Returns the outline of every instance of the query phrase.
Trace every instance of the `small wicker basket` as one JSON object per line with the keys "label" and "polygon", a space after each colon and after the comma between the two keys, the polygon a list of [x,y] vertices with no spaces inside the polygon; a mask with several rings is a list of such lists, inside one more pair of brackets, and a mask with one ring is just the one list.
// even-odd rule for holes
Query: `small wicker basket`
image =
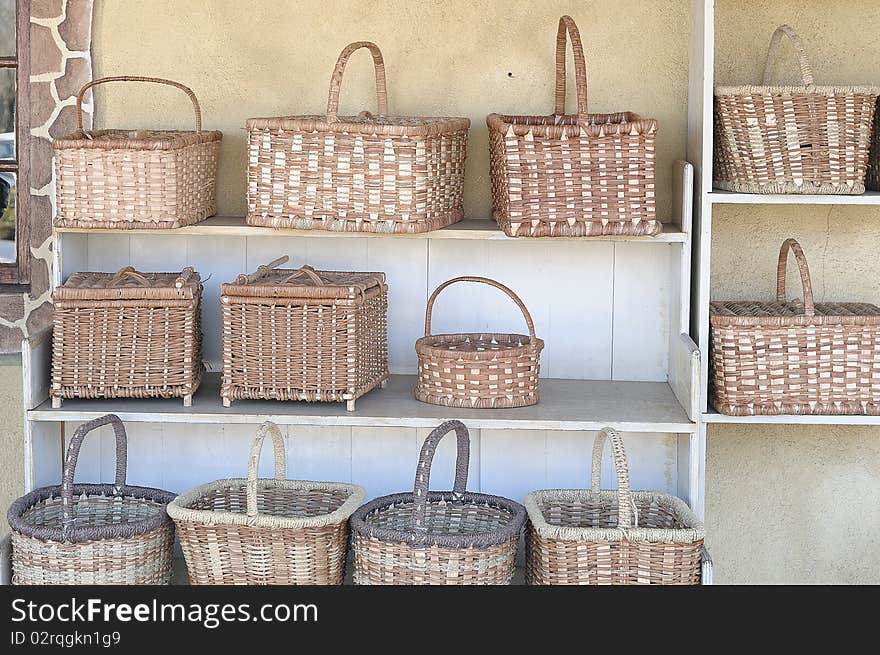
{"label": "small wicker basket", "polygon": [[[538,383],[539,359],[544,342],[536,336],[532,318],[522,301],[511,289],[489,278],[469,276],[453,278],[438,286],[428,300],[425,324],[425,336],[417,340],[415,346],[419,362],[415,397],[422,402],[453,407],[482,408],[510,408],[534,405],[539,401]],[[449,286],[460,282],[475,282],[490,285],[506,293],[517,304],[525,319],[529,334],[489,333],[431,334],[433,304],[439,293]]]}
{"label": "small wicker basket", "polygon": [[[13,583],[24,585],[97,585],[170,584],[172,570],[173,525],[166,513],[166,504],[174,498],[174,494],[164,490],[126,485],[127,439],[124,425],[116,415],[107,415],[78,426],[71,440],[64,461],[61,485],[39,488],[16,500],[9,509],[7,518],[12,531],[13,559]],[[74,484],[75,469],[83,440],[92,429],[112,424],[116,440],[116,471],[114,484]]]}
{"label": "small wicker basket", "polygon": [[[448,421],[432,431],[423,444],[416,470],[414,491],[380,497],[359,508],[351,518],[356,584],[393,585],[482,585],[510,584],[515,568],[515,558],[525,516],[524,506],[505,498],[466,491],[469,459],[469,435],[466,427],[460,421]],[[451,492],[429,492],[429,480],[433,458],[439,441],[454,429],[457,439],[457,453],[454,488]]]}
{"label": "small wicker basket", "polygon": [[[615,430],[604,427],[594,441],[592,464],[592,486],[590,490],[544,490],[528,493],[525,503],[529,518],[527,533],[527,582],[534,585],[639,584],[664,584],[697,585],[701,580],[704,532],[702,524],[682,500],[672,495],[656,492],[630,490],[629,470],[623,441]],[[607,438],[611,442],[618,484],[617,491],[600,490],[602,453]]]}
{"label": "small wicker basket", "polygon": [[[348,519],[365,498],[365,491],[359,486],[341,483],[287,480],[284,439],[277,425],[267,421],[257,430],[250,452],[247,479],[227,479],[208,483],[178,497],[168,505],[168,513],[175,522],[192,584],[258,585],[277,584],[306,585],[338,585],[343,583],[348,534]],[[258,479],[258,466],[264,440],[267,433],[274,443],[275,480]]]}

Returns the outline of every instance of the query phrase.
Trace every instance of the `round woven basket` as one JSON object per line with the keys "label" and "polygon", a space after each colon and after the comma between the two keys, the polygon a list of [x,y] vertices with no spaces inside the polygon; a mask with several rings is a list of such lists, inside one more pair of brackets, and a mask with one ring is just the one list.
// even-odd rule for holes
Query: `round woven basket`
{"label": "round woven basket", "polygon": [[[514,574],[516,552],[525,516],[525,508],[518,503],[502,497],[466,491],[469,455],[469,436],[466,428],[460,421],[448,421],[432,431],[424,443],[417,466],[413,492],[388,495],[376,499],[359,508],[351,517],[355,569],[354,580],[355,584],[399,585],[483,585],[509,584]],[[439,440],[454,429],[458,448],[453,491],[428,492],[432,462]]]}

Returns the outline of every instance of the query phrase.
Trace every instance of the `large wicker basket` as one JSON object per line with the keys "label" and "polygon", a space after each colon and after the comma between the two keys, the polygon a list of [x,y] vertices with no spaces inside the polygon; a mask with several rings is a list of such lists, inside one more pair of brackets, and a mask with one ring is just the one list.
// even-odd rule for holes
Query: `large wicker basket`
{"label": "large wicker basket", "polygon": [[199,274],[189,266],[179,273],[141,273],[129,266],[115,273],[82,272],[73,275],[53,293],[52,383],[49,392],[54,407],[60,407],[64,398],[183,398],[184,406],[190,406],[202,379],[201,344],[201,283]]}
{"label": "large wicker basket", "polygon": [[878,100],[878,107],[875,111],[871,148],[868,165],[866,181],[866,189],[872,191],[880,191],[880,100]]}
{"label": "large wicker basket", "polygon": [[[682,500],[669,494],[647,491],[631,491],[628,465],[623,441],[615,430],[604,427],[594,442],[592,468],[592,486],[590,490],[544,490],[528,493],[525,503],[529,518],[527,533],[527,582],[534,585],[643,584],[697,585],[701,582],[704,532],[702,524]],[[602,452],[607,438],[611,442],[618,484],[617,491],[600,490]]]}
{"label": "large wicker basket", "polygon": [[[392,116],[388,114],[384,62],[379,48],[371,42],[358,42],[349,45],[341,52],[331,77],[327,114],[250,119],[246,122],[249,135],[248,200],[247,222],[252,225],[288,228],[360,232],[417,233],[438,229],[462,220],[462,198],[469,120],[465,118]],[[338,116],[339,93],[345,66],[352,53],[361,48],[370,49],[375,65],[379,115],[363,112],[356,116]]]}
{"label": "large wicker basket", "polygon": [[[539,402],[538,378],[540,354],[545,343],[536,336],[532,318],[522,301],[511,289],[489,278],[469,276],[463,276],[449,280],[438,286],[430,297],[426,309],[425,336],[417,340],[415,347],[418,357],[418,377],[414,397],[423,402],[454,407],[481,408],[509,408],[533,405]],[[525,319],[529,334],[483,333],[431,334],[433,305],[438,295],[447,287],[457,282],[475,282],[490,285],[503,291],[517,304]]]}
{"label": "large wicker basket", "polygon": [[[778,260],[776,302],[711,302],[710,307],[711,342],[711,378],[715,409],[720,413],[732,415],[823,414],[880,415],[880,307],[862,303],[815,303],[807,263],[800,245],[793,239],[787,239],[782,246]],[[785,275],[789,247],[793,251],[798,264],[804,295],[804,301],[786,301]]]}
{"label": "large wicker basket", "polygon": [[[482,585],[509,584],[513,576],[517,549],[526,512],[520,504],[505,498],[466,491],[469,459],[469,436],[466,428],[460,421],[448,421],[432,431],[423,444],[416,469],[414,491],[380,497],[359,508],[351,517],[354,557],[354,584],[399,585]],[[429,492],[429,481],[433,457],[440,440],[454,429],[457,439],[454,491]]]}
{"label": "large wicker basket", "polygon": [[[80,425],[71,439],[63,465],[62,485],[37,489],[15,501],[6,515],[12,531],[13,559],[13,584],[39,585],[170,584],[172,571],[173,525],[166,513],[166,505],[175,495],[159,489],[131,486],[126,483],[127,457],[127,439],[124,427],[118,416],[108,415]],[[116,471],[114,484],[74,484],[74,475],[82,442],[90,431],[107,424],[112,424],[116,440]]]}
{"label": "large wicker basket", "polygon": [[284,256],[248,275],[240,275],[235,282],[222,285],[221,299],[223,322],[223,374],[221,395],[227,408],[234,399],[256,399],[346,402],[348,411],[354,411],[356,399],[374,388],[385,385],[389,376],[387,357],[387,289],[384,272],[345,272],[316,270],[307,265],[295,270],[275,268],[289,260]]}
{"label": "large wicker basket", "polygon": [[[191,584],[262,585],[270,584],[317,585],[337,585],[343,583],[348,537],[348,519],[365,498],[365,491],[359,486],[341,483],[287,480],[284,439],[277,425],[267,421],[257,430],[250,452],[247,478],[220,480],[203,485],[176,498],[168,507],[168,513],[175,522],[186,562]],[[272,480],[258,479],[258,465],[266,434],[273,440],[275,476]]]}
{"label": "large wicker basket", "polygon": [[[83,86],[77,97],[77,117],[79,128],[77,132],[54,140],[57,208],[55,224],[59,227],[133,229],[172,228],[194,224],[216,213],[215,184],[222,132],[202,130],[200,105],[193,91],[180,83],[158,78],[131,76],[99,78]],[[160,83],[181,89],[189,96],[195,111],[195,131],[109,129],[93,131],[83,130],[82,105],[84,96],[91,87],[113,81],[134,81]]]}
{"label": "large wicker basket", "polygon": [[[782,25],[774,32],[770,45],[762,84],[715,88],[715,141],[714,184],[718,188],[736,192],[798,194],[859,194],[865,191],[865,180],[872,126],[878,94],[877,86],[815,86],[812,70],[799,37],[790,26]],[[784,35],[793,43],[798,58],[803,84],[799,86],[771,86],[768,80]]]}
{"label": "large wicker basket", "polygon": [[[547,116],[515,116],[492,113],[488,117],[493,216],[508,236],[535,237],[570,237],[608,235],[655,235],[661,232],[662,224],[656,220],[655,191],[655,137],[658,125],[655,119],[643,119],[634,113],[592,114],[588,113],[585,59],[577,26],[568,15],[559,20],[556,47],[556,89],[554,114]],[[574,55],[578,114],[565,114],[566,32],[571,39]]]}

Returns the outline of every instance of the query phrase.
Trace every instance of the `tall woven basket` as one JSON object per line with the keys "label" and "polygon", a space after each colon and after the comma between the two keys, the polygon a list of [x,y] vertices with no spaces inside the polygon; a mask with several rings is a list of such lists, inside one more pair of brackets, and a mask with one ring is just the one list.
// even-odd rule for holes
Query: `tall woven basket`
{"label": "tall woven basket", "polygon": [[[351,517],[356,584],[397,585],[480,585],[509,584],[514,573],[516,552],[526,512],[520,504],[505,498],[466,491],[469,459],[469,435],[466,427],[460,421],[448,421],[432,431],[423,444],[416,469],[414,491],[380,497],[359,508]],[[457,454],[453,492],[429,492],[429,480],[433,458],[439,441],[452,430],[457,436]]]}
{"label": "tall woven basket", "polygon": [[[525,503],[529,518],[527,533],[527,582],[534,585],[649,584],[694,585],[701,583],[704,533],[703,525],[682,500],[669,494],[647,491],[631,491],[627,458],[622,439],[614,429],[605,428],[597,435],[593,449],[591,490],[537,490],[527,495]],[[616,491],[600,490],[602,455],[606,439],[611,442],[618,486]]]}
{"label": "tall woven basket", "polygon": [[[168,513],[176,525],[191,584],[257,585],[278,584],[307,585],[338,585],[343,583],[348,535],[348,519],[365,498],[365,491],[359,486],[341,483],[287,480],[285,448],[282,434],[277,425],[266,421],[256,432],[250,452],[247,478],[220,480],[203,485],[176,498],[168,507]],[[264,439],[268,433],[273,443],[275,476],[272,480],[258,479],[258,467]]]}
{"label": "tall woven basket", "polygon": [[[821,414],[880,415],[880,307],[864,303],[815,303],[807,261],[799,242],[787,238],[780,251],[776,275],[776,301],[718,301],[710,303],[711,384],[715,409],[722,414],[735,415]],[[798,265],[804,296],[803,301],[787,301],[785,278],[789,248],[793,251]]]}
{"label": "tall woven basket", "polygon": [[[395,116],[388,113],[384,60],[378,47],[371,42],[354,42],[342,50],[332,74],[326,114],[250,119],[246,122],[249,135],[248,199],[247,224],[285,228],[391,233],[418,233],[439,229],[463,219],[462,199],[469,119],[463,118]],[[376,71],[378,115],[365,111],[355,116],[338,116],[339,93],[345,67],[352,53],[363,47],[371,51]]]}
{"label": "tall woven basket", "polygon": [[[69,444],[63,466],[62,484],[37,489],[15,501],[8,510],[7,518],[12,531],[13,561],[13,583],[22,585],[147,584],[170,584],[172,569],[173,525],[166,513],[166,504],[174,498],[174,494],[163,490],[128,485],[126,481],[127,459],[127,440],[124,426],[116,415],[107,415],[78,426]],[[116,440],[116,471],[114,484],[74,484],[74,477],[77,461],[84,438],[93,429],[112,424]]]}
{"label": "tall woven basket", "polygon": [[[736,192],[783,194],[859,194],[864,192],[872,127],[879,88],[871,86],[817,86],[802,43],[793,28],[783,24],[773,33],[761,85],[723,86],[715,89],[715,123],[714,184],[718,188]],[[802,81],[800,86],[775,86],[769,84],[771,69],[778,55],[783,36],[789,37],[797,55]]]}
{"label": "tall woven basket", "polygon": [[[658,124],[655,119],[643,119],[634,113],[590,114],[588,110],[585,60],[578,29],[571,16],[563,16],[559,22],[556,44],[556,84],[554,113],[548,116],[520,116],[491,113],[488,117],[493,216],[508,236],[535,237],[569,237],[611,235],[658,235],[663,226],[656,219],[655,180],[655,140]],[[565,114],[566,74],[566,32],[571,40],[574,53],[577,106],[577,114]]]}
{"label": "tall woven basket", "polygon": [[878,107],[875,111],[872,135],[871,151],[869,157],[866,182],[866,189],[872,191],[880,191],[880,100],[878,100]]}
{"label": "tall woven basket", "polygon": [[[173,228],[194,224],[216,213],[215,185],[222,132],[203,131],[200,105],[193,91],[185,85],[166,79],[135,76],[114,76],[94,80],[83,86],[77,97],[78,131],[54,140],[57,210],[54,224],[59,227],[134,229]],[[84,130],[81,105],[87,90],[97,85],[117,81],[148,82],[172,86],[185,92],[193,104],[195,119],[195,131],[163,130],[130,130],[122,129]]]}

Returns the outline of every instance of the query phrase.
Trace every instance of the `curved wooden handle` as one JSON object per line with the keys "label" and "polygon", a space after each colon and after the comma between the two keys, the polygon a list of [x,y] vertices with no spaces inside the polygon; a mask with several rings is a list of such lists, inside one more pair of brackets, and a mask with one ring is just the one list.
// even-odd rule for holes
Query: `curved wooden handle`
{"label": "curved wooden handle", "polygon": [[306,276],[317,286],[321,286],[325,285],[325,281],[317,274],[314,268],[308,265],[304,265],[304,266],[296,270],[281,282],[284,283],[288,283],[299,277]]}
{"label": "curved wooden handle", "polygon": [[769,79],[770,71],[777,56],[783,36],[787,36],[793,44],[800,69],[802,80],[805,87],[810,87],[814,85],[814,75],[805,50],[799,36],[791,26],[787,25],[782,25],[773,32],[764,69],[762,80],[762,84],[766,86],[769,85]]}
{"label": "curved wooden handle", "polygon": [[376,78],[376,86],[379,115],[387,115],[388,111],[387,102],[387,91],[384,61],[380,50],[375,43],[364,41],[358,41],[350,44],[343,49],[335,65],[331,78],[327,109],[327,122],[338,122],[338,111],[340,88],[346,65],[351,55],[360,48],[370,49],[374,63]]}
{"label": "curved wooden handle", "polygon": [[111,279],[108,286],[116,286],[120,284],[125,280],[133,281],[145,287],[150,284],[147,278],[133,267],[131,266],[126,266],[119,270]]}
{"label": "curved wooden handle", "polygon": [[257,495],[258,467],[263,444],[267,433],[273,439],[275,480],[282,481],[286,479],[286,457],[283,436],[278,426],[270,421],[266,421],[257,430],[250,450],[246,491],[246,512],[249,517],[254,517],[258,514]]}
{"label": "curved wooden handle", "polygon": [[592,493],[599,493],[601,486],[601,472],[602,456],[606,439],[611,442],[618,487],[618,528],[625,529],[634,526],[633,515],[633,506],[627,457],[622,438],[617,431],[609,427],[605,427],[598,434],[594,442],[592,458],[592,472],[591,489]]}
{"label": "curved wooden handle", "polygon": [[245,285],[256,281],[267,275],[269,271],[289,261],[289,257],[285,255],[265,265],[260,265],[255,272],[249,275],[241,274],[238,275],[235,283],[241,285]]}
{"label": "curved wooden handle", "polygon": [[185,267],[181,273],[178,277],[175,282],[175,287],[179,289],[187,285],[194,274],[194,269],[191,267]]}
{"label": "curved wooden handle", "polygon": [[566,78],[566,50],[567,42],[566,35],[570,38],[574,55],[575,71],[575,79],[577,98],[577,115],[586,119],[588,112],[588,100],[585,58],[578,29],[573,19],[566,15],[560,18],[558,28],[556,44],[556,61],[555,116],[565,115]]}
{"label": "curved wooden handle", "polygon": [[427,532],[425,521],[431,469],[434,455],[439,443],[445,435],[454,430],[457,438],[457,452],[453,492],[456,496],[460,496],[466,492],[469,462],[469,434],[465,425],[456,419],[444,423],[433,430],[426,439],[422,447],[417,465],[414,487],[413,519],[412,523],[414,531]]}
{"label": "curved wooden handle", "polygon": [[195,132],[202,133],[202,122],[200,105],[196,96],[190,88],[180,83],[170,80],[162,78],[135,76],[113,76],[95,79],[89,82],[82,87],[77,97],[76,105],[78,126],[79,130],[83,131],[83,125],[82,102],[85,94],[91,87],[109,82],[120,81],[148,82],[169,85],[184,91],[190,99],[193,105],[196,122]]}
{"label": "curved wooden handle", "polygon": [[776,295],[778,303],[786,303],[786,278],[788,254],[789,248],[794,254],[797,262],[803,289],[804,312],[806,316],[815,316],[814,298],[808,265],[802,247],[794,238],[785,239],[780,251],[777,268],[777,284]]}

